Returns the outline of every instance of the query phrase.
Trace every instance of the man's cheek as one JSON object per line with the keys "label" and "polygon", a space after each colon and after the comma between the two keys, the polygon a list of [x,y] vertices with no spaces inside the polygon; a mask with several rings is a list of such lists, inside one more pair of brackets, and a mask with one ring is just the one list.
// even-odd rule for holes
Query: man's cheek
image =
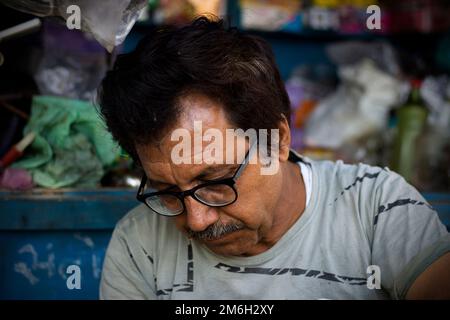
{"label": "man's cheek", "polygon": [[255,208],[250,202],[246,201],[242,201],[242,203],[235,205],[222,211],[224,216],[228,217],[227,223],[229,219],[238,224],[244,224],[244,227],[248,229],[254,229],[257,225],[257,217],[258,217],[255,213]]}
{"label": "man's cheek", "polygon": [[186,214],[181,214],[181,215],[174,217],[175,223],[176,226],[178,230],[185,233],[187,230],[187,225]]}

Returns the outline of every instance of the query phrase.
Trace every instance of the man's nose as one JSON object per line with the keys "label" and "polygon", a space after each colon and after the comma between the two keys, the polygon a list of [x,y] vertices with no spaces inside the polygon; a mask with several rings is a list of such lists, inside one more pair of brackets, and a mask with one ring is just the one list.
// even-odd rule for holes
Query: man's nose
{"label": "man's nose", "polygon": [[215,223],[219,219],[219,215],[215,208],[210,207],[203,204],[197,201],[191,197],[187,197],[183,200],[185,201],[187,222],[188,227],[193,231],[198,232],[205,230],[209,226]]}

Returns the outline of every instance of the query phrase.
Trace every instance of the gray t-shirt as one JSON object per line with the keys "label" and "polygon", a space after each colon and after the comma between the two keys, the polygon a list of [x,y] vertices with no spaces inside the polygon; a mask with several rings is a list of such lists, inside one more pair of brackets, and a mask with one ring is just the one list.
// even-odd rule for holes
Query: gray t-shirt
{"label": "gray t-shirt", "polygon": [[[417,191],[400,176],[390,170],[364,165],[346,165],[341,162],[315,161],[302,157],[302,161],[310,168],[311,190],[309,203],[301,216],[272,248],[258,255],[249,257],[225,257],[217,255],[201,244],[190,240],[176,228],[173,219],[155,214],[144,205],[140,205],[127,214],[116,226],[106,253],[102,274],[100,293],[100,299],[375,299],[404,298],[409,287],[420,273],[435,260],[450,250],[450,237],[436,213]],[[377,289],[378,280],[382,288]]]}

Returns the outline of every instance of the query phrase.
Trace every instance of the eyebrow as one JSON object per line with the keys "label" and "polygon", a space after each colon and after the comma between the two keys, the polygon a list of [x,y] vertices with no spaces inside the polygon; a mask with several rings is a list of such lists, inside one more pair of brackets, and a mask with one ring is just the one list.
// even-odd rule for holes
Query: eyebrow
{"label": "eyebrow", "polygon": [[[206,180],[207,177],[212,174],[217,173],[227,173],[236,171],[238,167],[238,165],[231,165],[225,166],[221,165],[219,166],[213,166],[205,168],[202,172],[192,179],[191,181],[200,180]],[[174,186],[177,186],[167,182],[156,180],[151,178],[147,178],[148,182],[152,185],[159,184],[166,185],[170,186],[166,189],[169,189]]]}

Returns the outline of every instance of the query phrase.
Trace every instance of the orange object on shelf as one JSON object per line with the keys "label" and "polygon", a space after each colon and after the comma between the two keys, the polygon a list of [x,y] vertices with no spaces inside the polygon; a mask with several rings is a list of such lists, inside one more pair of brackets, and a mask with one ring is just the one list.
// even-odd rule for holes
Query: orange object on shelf
{"label": "orange object on shelf", "polygon": [[32,143],[35,138],[36,134],[34,132],[30,132],[19,142],[15,145],[0,159],[0,169],[6,168],[8,166],[23,155],[23,151]]}
{"label": "orange object on shelf", "polygon": [[311,113],[313,111],[317,104],[317,102],[313,100],[303,100],[299,107],[295,113],[295,117],[294,124],[295,127],[299,128],[303,127]]}

